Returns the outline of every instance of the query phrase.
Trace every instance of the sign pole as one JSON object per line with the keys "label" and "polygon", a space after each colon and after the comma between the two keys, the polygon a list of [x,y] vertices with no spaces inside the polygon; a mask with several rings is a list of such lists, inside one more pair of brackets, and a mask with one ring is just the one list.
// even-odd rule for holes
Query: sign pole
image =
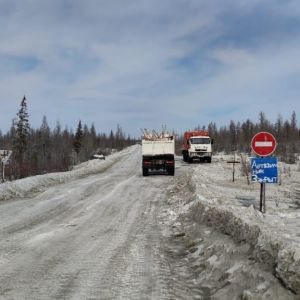
{"label": "sign pole", "polygon": [[266,213],[266,185],[267,184],[263,183],[263,213]]}
{"label": "sign pole", "polygon": [[275,137],[271,134],[267,132],[260,132],[255,134],[251,142],[251,147],[255,154],[261,158],[253,158],[251,163],[252,173],[252,181],[256,182],[260,182],[260,212],[265,213],[266,211],[266,183],[277,183],[277,159],[268,157],[269,156],[274,153],[277,144]]}
{"label": "sign pole", "polygon": [[266,211],[266,185],[265,183],[261,183],[260,186],[260,212],[265,213]]}
{"label": "sign pole", "polygon": [[262,182],[260,185],[260,190],[259,205],[259,211],[262,212],[262,204],[263,200],[262,202],[263,195],[263,191],[264,185]]}

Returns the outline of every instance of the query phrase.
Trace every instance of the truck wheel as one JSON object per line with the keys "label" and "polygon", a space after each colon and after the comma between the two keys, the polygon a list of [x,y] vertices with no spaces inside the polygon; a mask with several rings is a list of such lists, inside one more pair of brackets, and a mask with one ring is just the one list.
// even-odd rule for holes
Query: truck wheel
{"label": "truck wheel", "polygon": [[173,176],[174,176],[175,172],[175,168],[173,168],[175,167],[168,169],[167,173],[168,171],[168,175]]}
{"label": "truck wheel", "polygon": [[188,157],[188,161],[187,159],[188,163],[193,163],[193,158],[192,157]]}
{"label": "truck wheel", "polygon": [[207,163],[211,163],[211,157],[210,157],[208,158],[207,159]]}
{"label": "truck wheel", "polygon": [[143,176],[148,176],[149,175],[148,168],[143,168]]}

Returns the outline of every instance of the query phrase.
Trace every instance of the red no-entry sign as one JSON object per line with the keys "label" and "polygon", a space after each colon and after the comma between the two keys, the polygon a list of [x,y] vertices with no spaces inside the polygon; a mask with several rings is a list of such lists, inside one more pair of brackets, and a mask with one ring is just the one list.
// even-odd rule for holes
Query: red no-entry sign
{"label": "red no-entry sign", "polygon": [[272,154],[275,151],[276,147],[276,141],[275,137],[271,134],[267,132],[259,132],[252,138],[251,145],[252,148],[255,153],[260,156],[268,156]]}

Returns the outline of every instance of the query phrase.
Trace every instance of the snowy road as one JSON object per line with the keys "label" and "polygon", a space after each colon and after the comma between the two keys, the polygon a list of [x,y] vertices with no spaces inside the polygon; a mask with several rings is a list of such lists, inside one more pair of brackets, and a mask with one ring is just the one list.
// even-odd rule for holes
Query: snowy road
{"label": "snowy road", "polygon": [[[0,204],[1,233],[0,256],[0,299],[174,299],[175,285],[172,270],[164,255],[164,239],[162,235],[163,226],[158,215],[166,204],[166,189],[175,178],[167,176],[153,176],[146,178],[141,177],[141,154],[134,149],[104,172],[48,188],[43,192],[28,198],[7,201]],[[179,286],[179,293],[189,294],[185,291]]]}
{"label": "snowy road", "polygon": [[[204,168],[200,165],[190,166],[177,160],[176,176],[150,176],[145,178],[141,176],[141,155],[139,147],[133,147],[111,163],[99,173],[52,186],[39,193],[23,198],[0,202],[0,299],[171,299],[239,299],[244,289],[257,286],[257,274],[263,274],[268,280],[270,289],[283,296],[277,299],[294,299],[289,292],[285,292],[277,280],[261,270],[260,266],[249,263],[249,255],[245,246],[239,246],[222,234],[212,232],[203,225],[193,223],[188,213],[182,219],[178,214],[184,204],[194,197],[194,189],[190,180],[193,168]],[[217,256],[226,263],[216,263]],[[243,284],[235,282],[243,277]],[[232,255],[239,258],[233,260]]]}
{"label": "snowy road", "polygon": [[140,155],[129,155],[101,174],[92,176],[49,188],[44,192],[34,197],[1,203],[0,208],[1,229],[0,262],[0,299],[140,299],[147,295],[155,298],[155,295],[167,295],[164,279],[164,265],[160,253],[160,232],[156,217],[161,202],[164,198],[163,186],[171,180],[170,177],[145,179],[140,176]]}

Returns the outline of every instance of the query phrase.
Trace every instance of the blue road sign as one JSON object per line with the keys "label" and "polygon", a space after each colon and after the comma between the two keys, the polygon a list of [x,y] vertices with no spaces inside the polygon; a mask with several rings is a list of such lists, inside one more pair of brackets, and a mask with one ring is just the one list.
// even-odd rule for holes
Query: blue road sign
{"label": "blue road sign", "polygon": [[251,158],[251,174],[252,182],[265,183],[277,183],[278,177],[278,165],[277,158],[275,157],[269,157],[265,158]]}

